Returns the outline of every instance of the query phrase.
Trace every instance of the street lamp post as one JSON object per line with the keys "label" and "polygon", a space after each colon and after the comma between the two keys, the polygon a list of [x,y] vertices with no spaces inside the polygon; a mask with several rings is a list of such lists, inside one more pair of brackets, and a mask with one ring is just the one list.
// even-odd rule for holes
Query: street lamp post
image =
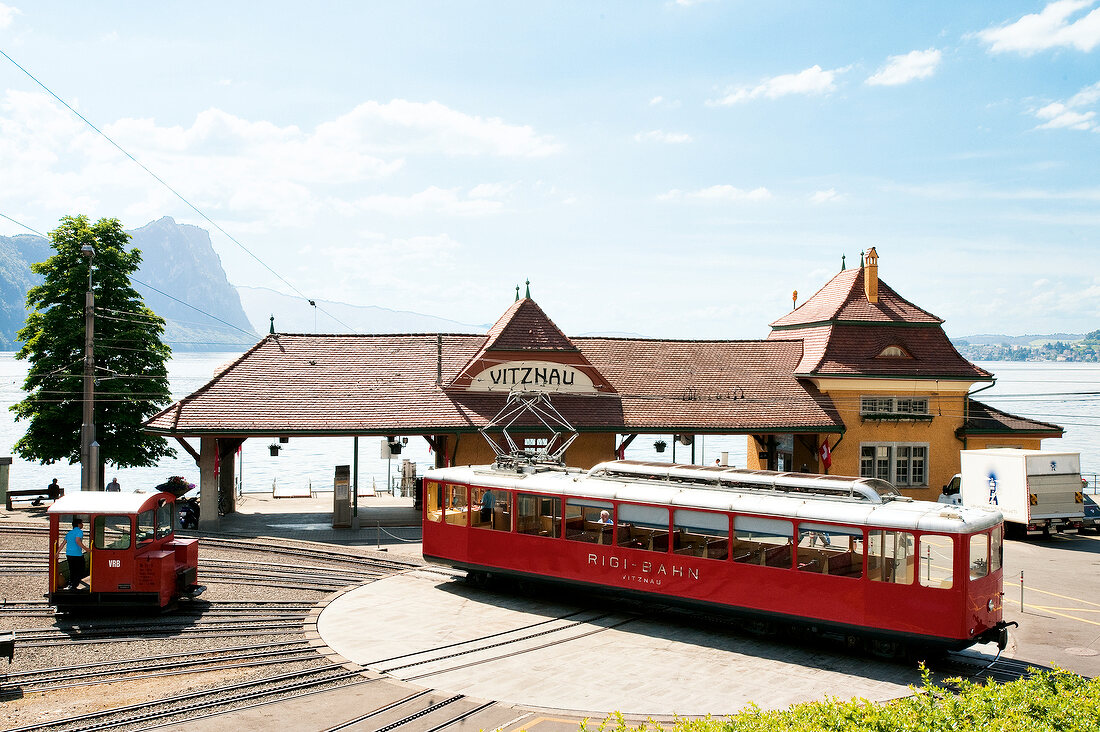
{"label": "street lamp post", "polygon": [[95,441],[94,408],[94,355],[93,351],[94,331],[94,297],[92,279],[92,262],[95,256],[95,252],[92,246],[85,244],[81,249],[81,253],[88,261],[88,285],[85,301],[85,336],[84,359],[83,400],[83,417],[81,429],[81,491],[100,491],[98,473],[98,445]]}

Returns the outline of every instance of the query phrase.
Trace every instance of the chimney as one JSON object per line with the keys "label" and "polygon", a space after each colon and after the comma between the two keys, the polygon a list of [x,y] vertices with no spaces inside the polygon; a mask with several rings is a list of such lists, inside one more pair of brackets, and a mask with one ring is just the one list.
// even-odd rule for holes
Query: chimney
{"label": "chimney", "polygon": [[864,270],[864,282],[865,292],[867,299],[870,303],[878,303],[878,268],[877,264],[878,256],[875,248],[873,247],[867,252]]}

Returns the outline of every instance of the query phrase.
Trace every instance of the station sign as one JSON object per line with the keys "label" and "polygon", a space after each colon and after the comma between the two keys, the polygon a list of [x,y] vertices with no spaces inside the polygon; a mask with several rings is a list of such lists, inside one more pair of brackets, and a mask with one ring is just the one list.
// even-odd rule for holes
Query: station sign
{"label": "station sign", "polygon": [[494,392],[527,391],[550,393],[594,393],[598,392],[591,378],[579,369],[565,364],[540,361],[509,361],[485,369],[473,377],[467,390],[473,392]]}

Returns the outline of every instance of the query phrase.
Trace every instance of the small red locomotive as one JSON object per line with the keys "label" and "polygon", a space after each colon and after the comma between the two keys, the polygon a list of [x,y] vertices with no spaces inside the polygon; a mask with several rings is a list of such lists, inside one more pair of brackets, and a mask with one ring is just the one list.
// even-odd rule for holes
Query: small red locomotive
{"label": "small red locomotive", "polygon": [[83,492],[60,497],[47,511],[50,522],[49,602],[61,611],[96,606],[166,608],[182,597],[194,597],[206,589],[198,584],[198,540],[175,538],[175,497],[167,491],[149,494],[131,493]]}

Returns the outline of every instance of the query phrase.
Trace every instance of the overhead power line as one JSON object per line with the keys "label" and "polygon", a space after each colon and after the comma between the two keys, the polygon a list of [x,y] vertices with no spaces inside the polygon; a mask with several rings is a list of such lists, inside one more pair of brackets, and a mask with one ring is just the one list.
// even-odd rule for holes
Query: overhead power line
{"label": "overhead power line", "polygon": [[0,55],[2,55],[40,87],[119,151],[153,178],[198,215],[239,247],[253,259],[304,300],[353,333],[358,332],[335,316],[315,304],[315,300],[307,297],[298,289],[237,239],[169,184],[61,98],[29,71],[0,49]]}

